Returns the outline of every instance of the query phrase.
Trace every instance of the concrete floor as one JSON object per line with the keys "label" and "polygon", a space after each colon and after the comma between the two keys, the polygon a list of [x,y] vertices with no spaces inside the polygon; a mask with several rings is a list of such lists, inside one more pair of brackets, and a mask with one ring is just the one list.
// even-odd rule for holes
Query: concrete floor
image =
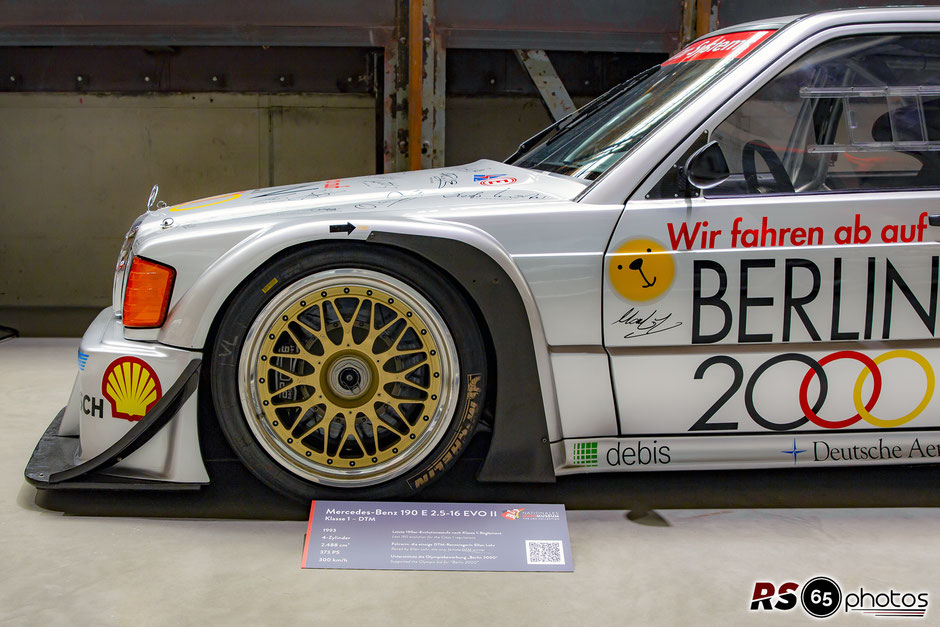
{"label": "concrete floor", "polygon": [[[555,625],[805,623],[811,619],[798,607],[788,612],[749,612],[748,607],[755,581],[802,582],[821,574],[838,580],[844,590],[929,592],[931,605],[940,603],[940,510],[929,507],[859,507],[855,505],[936,505],[937,468],[863,469],[837,473],[678,473],[566,479],[555,486],[488,486],[474,498],[566,502],[575,573],[491,573],[300,570],[304,525],[300,507],[274,508],[276,520],[211,518],[229,510],[217,504],[247,499],[242,493],[209,498],[201,493],[172,495],[72,495],[53,509],[23,480],[22,471],[36,442],[67,397],[74,379],[76,339],[17,339],[0,342],[0,531],[0,625],[284,624],[292,620],[309,623],[443,625],[490,624]],[[669,507],[631,522],[626,512],[642,504]],[[839,612],[831,624],[863,623],[866,618]],[[442,500],[455,486],[446,484],[429,495]],[[939,623],[940,607],[931,607],[924,622]],[[262,510],[277,497],[249,497]],[[135,515],[117,515],[128,502]]]}

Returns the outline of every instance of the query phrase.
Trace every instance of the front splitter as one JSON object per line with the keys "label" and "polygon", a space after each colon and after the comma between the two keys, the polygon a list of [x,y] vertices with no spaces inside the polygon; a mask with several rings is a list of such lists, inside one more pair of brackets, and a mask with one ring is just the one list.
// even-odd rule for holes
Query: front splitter
{"label": "front splitter", "polygon": [[179,483],[104,475],[104,470],[119,462],[141,447],[165,426],[189,398],[197,387],[201,360],[195,359],[189,363],[173,386],[154,406],[151,410],[120,439],[100,454],[82,463],[77,463],[79,448],[79,436],[59,436],[59,428],[66,409],[60,410],[39,441],[26,467],[25,478],[31,484],[40,489],[126,489],[185,490],[198,489],[203,483]]}

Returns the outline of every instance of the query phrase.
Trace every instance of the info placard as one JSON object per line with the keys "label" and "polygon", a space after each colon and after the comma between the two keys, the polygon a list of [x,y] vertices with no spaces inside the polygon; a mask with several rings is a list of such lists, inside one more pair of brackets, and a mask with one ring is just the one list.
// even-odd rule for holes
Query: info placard
{"label": "info placard", "polygon": [[312,501],[302,559],[302,568],[494,571],[574,571],[564,505],[469,503],[429,503]]}

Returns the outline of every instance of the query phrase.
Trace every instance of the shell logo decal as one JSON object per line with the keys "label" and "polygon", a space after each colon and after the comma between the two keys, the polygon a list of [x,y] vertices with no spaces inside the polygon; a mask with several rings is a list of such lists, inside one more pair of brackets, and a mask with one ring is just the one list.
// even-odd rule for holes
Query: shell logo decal
{"label": "shell logo decal", "polygon": [[163,395],[159,379],[151,366],[139,358],[128,356],[116,359],[106,368],[102,380],[102,394],[110,403],[113,417],[137,422],[144,416]]}

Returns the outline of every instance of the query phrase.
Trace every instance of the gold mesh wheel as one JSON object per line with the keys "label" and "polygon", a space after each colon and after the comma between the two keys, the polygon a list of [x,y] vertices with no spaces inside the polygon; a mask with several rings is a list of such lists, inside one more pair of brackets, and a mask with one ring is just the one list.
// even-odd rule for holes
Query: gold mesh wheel
{"label": "gold mesh wheel", "polygon": [[458,367],[454,342],[444,322],[432,305],[411,287],[389,276],[357,268],[320,272],[297,282],[277,295],[260,313],[249,331],[240,361],[242,402],[251,429],[270,456],[297,475],[328,485],[355,486],[375,484],[399,475],[415,465],[442,437],[456,404]]}

